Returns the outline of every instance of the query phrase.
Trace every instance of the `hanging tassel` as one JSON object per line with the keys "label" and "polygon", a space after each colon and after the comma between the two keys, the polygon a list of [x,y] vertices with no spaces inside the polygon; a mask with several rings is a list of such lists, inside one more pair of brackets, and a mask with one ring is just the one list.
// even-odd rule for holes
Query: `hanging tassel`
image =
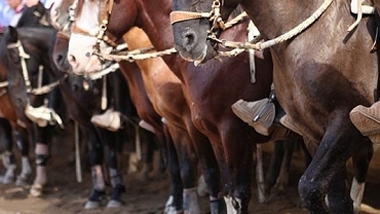
{"label": "hanging tassel", "polygon": [[107,75],[103,76],[103,83],[102,90],[101,105],[101,109],[104,110],[107,108],[107,81],[106,76]]}

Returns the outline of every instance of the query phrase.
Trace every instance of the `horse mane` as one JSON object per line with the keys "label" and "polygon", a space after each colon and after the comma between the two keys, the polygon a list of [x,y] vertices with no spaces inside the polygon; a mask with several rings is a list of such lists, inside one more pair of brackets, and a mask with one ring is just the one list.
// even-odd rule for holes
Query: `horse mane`
{"label": "horse mane", "polygon": [[0,63],[4,65],[5,66],[9,64],[10,63],[10,59],[8,55],[8,46],[10,42],[10,28],[12,27],[7,27],[9,28],[5,28],[4,32],[2,33],[0,39],[1,37],[0,44]]}
{"label": "horse mane", "polygon": [[[76,18],[81,15],[84,3],[85,0],[78,0],[75,10],[75,14],[74,17]],[[97,1],[95,0],[89,0],[92,1]]]}

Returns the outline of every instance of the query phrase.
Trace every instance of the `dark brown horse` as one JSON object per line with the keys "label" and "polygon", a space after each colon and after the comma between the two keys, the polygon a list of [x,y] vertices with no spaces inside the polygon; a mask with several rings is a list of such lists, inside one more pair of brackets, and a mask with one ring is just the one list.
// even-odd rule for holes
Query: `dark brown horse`
{"label": "dark brown horse", "polygon": [[[247,54],[243,54],[231,60],[224,58],[220,61],[213,61],[197,68],[181,59],[179,55],[163,56],[165,62],[183,83],[182,87],[191,110],[193,122],[200,131],[207,135],[212,143],[222,174],[222,180],[225,193],[230,194],[226,197],[230,204],[236,199],[242,202],[242,210],[247,211],[248,202],[251,196],[249,188],[251,180],[253,144],[269,141],[271,137],[265,137],[258,134],[235,116],[231,110],[231,105],[239,99],[257,100],[268,96],[270,91],[272,66],[269,52],[264,51],[264,59],[257,58],[257,78],[262,79],[254,84],[250,83],[249,61]],[[174,47],[174,42],[170,25],[169,14],[171,10],[171,0],[161,1],[159,11],[155,5],[154,1],[147,0],[121,1],[114,2],[110,15],[106,33],[109,38],[121,38],[123,34],[133,26],[138,26],[145,31],[156,50],[164,50]],[[72,47],[69,51],[69,60],[77,72],[90,72],[98,69],[101,63],[95,55],[90,57],[84,53],[91,52],[97,38],[90,39],[82,35],[83,31],[76,31],[70,42]],[[107,14],[105,5],[99,9],[98,1],[83,1],[87,9],[80,7],[82,14],[77,17],[74,28],[95,32],[99,25],[99,16],[102,22],[104,17],[98,14]],[[224,38],[233,38],[240,41],[246,40],[245,35],[235,33],[246,30],[248,22],[243,25],[239,25],[227,32]],[[81,43],[81,48],[77,48],[76,42]],[[92,8],[91,14],[87,8]],[[80,0],[78,5],[84,4]],[[102,1],[103,5],[108,1]]]}
{"label": "dark brown horse", "polygon": [[[311,163],[299,182],[299,190],[302,201],[310,213],[353,213],[352,199],[345,185],[346,170],[345,165],[351,155],[361,174],[354,182],[363,183],[368,167],[368,163],[372,156],[371,142],[362,136],[350,121],[349,113],[355,106],[360,105],[368,106],[377,100],[378,72],[378,57],[376,53],[371,53],[371,47],[374,40],[376,26],[374,18],[366,16],[352,32],[347,32],[347,28],[356,20],[349,12],[350,4],[349,0],[341,1],[294,1],[288,2],[253,0],[226,0],[213,2],[221,4],[221,19],[225,20],[235,7],[240,3],[258,28],[265,40],[273,39],[289,31],[305,20],[318,10],[322,15],[301,33],[286,41],[278,43],[270,48],[274,65],[274,82],[276,95],[280,104],[304,137],[313,141],[318,147]],[[210,23],[207,19],[178,22],[173,26],[177,44],[182,47],[180,51],[187,51],[186,56],[200,56],[205,46],[212,47],[212,42],[206,39]],[[211,11],[212,1],[194,1],[176,0],[173,4],[174,10],[197,11],[207,12]],[[328,208],[324,201],[326,194],[329,202]],[[326,11],[318,9],[322,4]],[[357,206],[354,211],[359,211]]]}

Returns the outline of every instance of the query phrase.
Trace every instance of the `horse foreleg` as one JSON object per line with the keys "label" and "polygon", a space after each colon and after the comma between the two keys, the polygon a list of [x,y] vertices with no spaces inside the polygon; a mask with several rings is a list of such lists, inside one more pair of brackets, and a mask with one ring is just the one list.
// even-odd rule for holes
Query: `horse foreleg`
{"label": "horse foreleg", "polygon": [[372,143],[368,140],[362,143],[361,143],[359,148],[356,153],[354,153],[352,157],[352,161],[354,169],[354,177],[352,182],[350,195],[352,200],[355,202],[353,204],[354,208],[354,212],[355,214],[359,213],[360,209],[360,207],[363,197],[365,186],[365,181],[367,174],[370,162],[372,158],[373,154],[373,150]]}
{"label": "horse foreleg", "polygon": [[88,150],[90,157],[92,179],[93,185],[93,189],[85,205],[85,209],[94,209],[99,207],[105,195],[105,183],[103,174],[102,170],[103,154],[103,150],[102,146],[97,137],[95,130],[91,130],[87,132]]}
{"label": "horse foreleg", "polygon": [[[334,213],[352,213],[353,211],[352,200],[350,199],[348,191],[344,185],[344,177],[346,162],[353,153],[358,144],[358,141],[362,140],[361,134],[351,125],[351,127],[349,121],[338,121],[347,117],[340,117],[337,122],[340,124],[334,124],[329,127],[324,135],[320,144],[312,161],[299,182],[299,191],[301,200],[310,213],[322,214],[325,213],[331,213],[324,201],[324,197],[328,192],[329,201],[329,205]],[[332,184],[336,184],[335,188]]]}
{"label": "horse foreleg", "polygon": [[165,157],[169,173],[170,183],[170,195],[166,203],[164,214],[173,214],[181,212],[183,207],[183,199],[182,192],[183,188],[178,158],[171,135],[167,132],[167,127],[165,127],[166,141],[165,150],[163,153],[167,157]]}
{"label": "horse foreleg", "polygon": [[287,142],[285,141],[275,141],[274,144],[274,149],[272,153],[270,164],[268,168],[268,171],[265,178],[265,193],[266,195],[270,194],[272,188],[276,183],[281,167],[284,154],[284,146],[283,144]]}
{"label": "horse foreleg", "polygon": [[[224,152],[226,153],[227,167],[228,165],[229,182],[231,185],[229,188],[229,196],[225,197],[228,213],[235,213],[244,214],[248,213],[248,206],[252,195],[251,188],[252,171],[253,163],[253,143],[245,136],[240,136],[235,135],[230,139],[226,139],[226,142],[224,142]],[[238,133],[238,131],[233,131],[230,133]]]}
{"label": "horse foreleg", "polygon": [[0,153],[2,153],[2,158],[3,166],[5,167],[6,171],[4,175],[0,179],[2,183],[7,184],[11,183],[14,181],[15,175],[16,163],[14,155],[12,151],[13,144],[12,141],[12,136],[11,134],[12,130],[10,125],[9,122],[4,119],[0,119],[0,134],[1,140],[0,149],[1,149]]}
{"label": "horse foreleg", "polygon": [[[121,174],[118,168],[117,155],[117,151],[116,144],[112,141],[108,141],[105,145],[106,153],[106,158],[109,169],[109,173],[111,180],[111,184],[113,189],[111,195],[110,200],[107,205],[107,208],[116,208],[121,206],[121,195],[126,192],[126,191]],[[117,133],[109,133],[112,134],[115,138]]]}
{"label": "horse foreleg", "polygon": [[44,186],[45,185],[47,181],[46,168],[47,161],[49,157],[49,150],[48,145],[40,143],[36,143],[35,151],[36,157],[36,176],[33,184],[30,190],[30,194],[35,197],[38,197],[42,195]]}
{"label": "horse foreleg", "polygon": [[346,186],[346,181],[347,175],[345,166],[344,166],[339,169],[336,169],[337,173],[336,174],[332,180],[329,185],[327,196],[328,202],[328,206],[331,213],[352,213],[350,212],[346,212],[348,207],[352,206],[352,200],[350,199],[349,192]]}
{"label": "horse foreleg", "polygon": [[[218,196],[220,192],[220,172],[218,166],[217,160],[210,142],[205,136],[198,134],[198,139],[194,140],[195,145],[194,146],[195,150],[198,155],[199,160],[202,170],[203,179],[205,184],[203,186],[207,188],[204,191],[209,195],[210,203],[210,208],[211,214],[222,213],[223,210],[225,210],[223,198],[219,198]],[[198,185],[198,194],[200,189],[200,182]]]}
{"label": "horse foreleg", "polygon": [[23,130],[18,130],[16,129],[14,133],[16,140],[17,145],[21,152],[22,157],[21,162],[21,171],[17,178],[16,185],[17,186],[24,186],[28,185],[29,180],[31,176],[32,170],[30,163],[29,154],[29,144],[27,141],[27,133]]}
{"label": "horse foreleg", "polygon": [[[290,141],[285,141],[283,147],[284,145],[284,154],[282,162],[280,171],[275,187],[273,187],[277,189],[278,192],[285,193],[287,187],[289,182],[289,170],[291,162],[294,149],[294,148],[299,141],[295,140],[288,140]],[[300,142],[303,143],[303,141]]]}

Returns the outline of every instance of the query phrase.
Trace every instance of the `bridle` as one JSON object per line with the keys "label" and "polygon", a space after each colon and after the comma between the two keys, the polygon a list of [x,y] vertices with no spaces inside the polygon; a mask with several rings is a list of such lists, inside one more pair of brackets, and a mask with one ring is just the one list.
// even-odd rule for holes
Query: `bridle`
{"label": "bridle", "polygon": [[[71,32],[85,35],[93,37],[96,37],[96,42],[94,46],[93,47],[93,53],[95,54],[99,54],[100,52],[100,44],[103,42],[115,49],[118,45],[116,41],[118,39],[110,33],[107,29],[110,17],[114,3],[114,0],[105,0],[104,3],[106,4],[102,7],[101,5],[102,10],[100,14],[99,21],[100,25],[98,30],[96,31],[98,32],[90,32],[86,30],[82,29],[75,25],[75,22],[73,23],[71,28]],[[70,21],[74,21],[74,16],[70,17]],[[74,5],[73,3],[74,10],[76,10],[76,4]],[[103,2],[99,0],[99,5]]]}
{"label": "bridle", "polygon": [[[88,53],[94,55],[95,55],[103,62],[107,60],[115,62],[126,61],[133,62],[139,60],[144,60],[152,58],[160,57],[165,55],[169,55],[177,52],[174,47],[161,51],[154,51],[154,47],[147,47],[138,49],[131,51],[120,51],[120,45],[117,44],[117,37],[114,36],[107,30],[111,14],[114,4],[114,0],[104,0],[104,4],[100,5],[101,11],[99,19],[100,26],[97,32],[91,32],[81,29],[75,25],[75,22],[72,23],[71,32],[82,34],[87,36],[96,37],[96,43],[92,49],[92,53]],[[100,44],[103,42],[114,49],[111,54],[101,53]],[[74,16],[70,19],[74,22]],[[99,5],[103,1],[99,0]],[[74,8],[76,11],[78,9]]]}
{"label": "bridle", "polygon": [[25,83],[27,93],[35,95],[41,95],[46,94],[53,90],[60,82],[60,80],[58,80],[47,85],[43,86],[42,85],[42,75],[43,67],[41,64],[39,67],[39,71],[38,84],[37,88],[32,88],[31,81],[30,83],[29,73],[27,67],[26,60],[30,58],[30,55],[26,53],[23,47],[21,42],[19,40],[15,43],[10,44],[6,47],[9,49],[17,49],[19,54],[20,62],[22,71],[22,75]]}
{"label": "bridle", "polygon": [[221,10],[222,3],[218,0],[214,0],[211,7],[211,11],[209,12],[200,12],[180,11],[172,11],[170,14],[171,23],[172,25],[179,22],[197,19],[201,19],[205,18],[209,20],[212,24],[212,26],[210,30],[210,32],[215,32],[219,29],[224,30],[226,29],[226,25],[221,16],[220,10]]}

